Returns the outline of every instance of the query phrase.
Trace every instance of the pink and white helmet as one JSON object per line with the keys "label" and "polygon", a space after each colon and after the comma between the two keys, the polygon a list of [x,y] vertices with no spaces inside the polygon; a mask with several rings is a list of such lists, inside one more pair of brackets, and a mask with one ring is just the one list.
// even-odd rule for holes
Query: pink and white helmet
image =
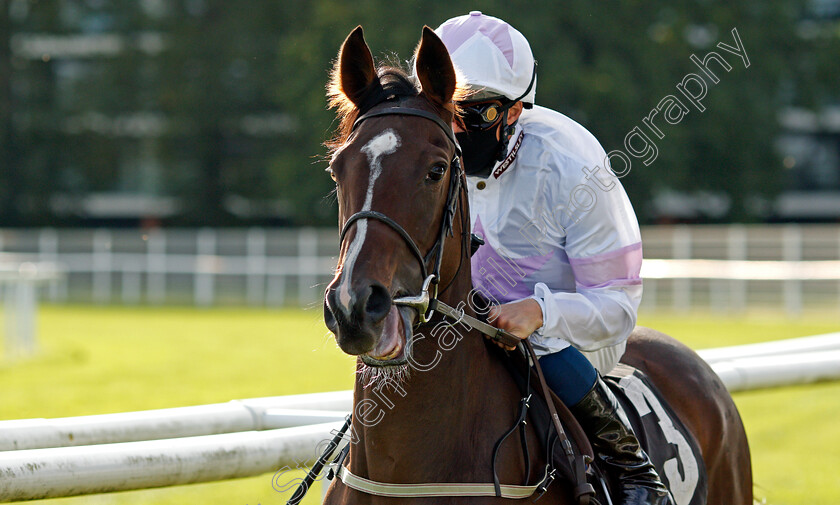
{"label": "pink and white helmet", "polygon": [[485,15],[478,11],[473,11],[466,15],[452,18],[440,25],[435,31],[445,44],[453,60],[470,87],[475,90],[484,90],[481,95],[492,94],[501,95],[513,100],[521,100],[527,104],[534,104],[536,86],[535,61],[527,39],[517,30],[507,23],[497,18]]}

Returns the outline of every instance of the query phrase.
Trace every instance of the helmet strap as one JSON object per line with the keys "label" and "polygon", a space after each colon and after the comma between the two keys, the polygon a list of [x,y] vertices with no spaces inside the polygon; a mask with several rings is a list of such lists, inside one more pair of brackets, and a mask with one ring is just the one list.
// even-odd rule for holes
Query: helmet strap
{"label": "helmet strap", "polygon": [[[532,72],[532,76],[530,80],[529,84],[525,91],[518,97],[513,100],[514,103],[522,100],[525,96],[529,94],[533,87],[535,81],[536,73],[537,62],[538,61],[534,60],[534,64]],[[532,104],[528,104],[525,108],[531,108]]]}
{"label": "helmet strap", "polygon": [[507,155],[509,141],[515,130],[516,121],[509,125],[507,123],[509,109],[507,107],[503,113],[500,124],[499,137],[499,148],[497,156],[497,161],[503,161]]}
{"label": "helmet strap", "polygon": [[[515,126],[518,121],[518,119],[508,126],[507,122],[509,107],[505,107],[502,117],[500,127],[500,137],[499,142],[500,146],[497,158],[497,161],[503,161],[507,155],[509,141],[515,130]],[[535,81],[537,63],[535,59],[531,79],[527,88],[520,96],[512,100],[511,104],[517,103],[530,93]],[[523,106],[529,108],[531,107],[523,104]]]}

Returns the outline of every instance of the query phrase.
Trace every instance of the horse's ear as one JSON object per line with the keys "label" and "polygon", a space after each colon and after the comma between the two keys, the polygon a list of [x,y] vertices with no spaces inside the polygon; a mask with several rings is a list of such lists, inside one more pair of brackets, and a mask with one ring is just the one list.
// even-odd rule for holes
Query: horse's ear
{"label": "horse's ear", "polygon": [[358,107],[361,103],[365,94],[370,88],[371,84],[378,81],[376,70],[371,52],[364,39],[362,26],[357,26],[347,37],[341,47],[333,73],[333,85],[337,84],[341,92]]}
{"label": "horse's ear", "polygon": [[424,25],[421,41],[415,53],[415,70],[423,91],[438,104],[447,104],[451,102],[456,88],[456,74],[446,46],[430,27]]}

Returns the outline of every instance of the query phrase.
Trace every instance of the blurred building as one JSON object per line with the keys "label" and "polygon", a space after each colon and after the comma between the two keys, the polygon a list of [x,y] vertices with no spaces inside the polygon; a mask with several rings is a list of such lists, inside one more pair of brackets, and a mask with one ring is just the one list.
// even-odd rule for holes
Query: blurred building
{"label": "blurred building", "polygon": [[[302,49],[285,32],[308,30],[295,24],[291,13],[305,7],[267,0],[256,0],[246,9],[213,0],[142,0],[124,3],[89,0],[46,2],[11,0],[0,3],[0,225],[89,225],[128,226],[164,224],[211,225],[279,224],[322,224],[333,221],[332,210],[320,198],[330,190],[329,181],[317,182],[315,177],[301,177],[301,165],[311,165],[327,132],[313,126],[312,116],[323,120],[325,69],[337,46],[319,43],[291,63],[283,48]],[[835,92],[833,102],[819,110],[789,107],[777,114],[782,133],[776,143],[785,169],[780,196],[750,202],[751,214],[767,221],[840,221],[840,93]],[[696,222],[725,220],[731,208],[731,197],[713,190],[694,193],[666,190],[654,195],[650,220]],[[840,15],[840,0],[812,0],[795,31],[801,40],[819,40],[836,32]],[[707,32],[687,29],[683,35],[690,47],[713,40]],[[295,80],[301,61],[309,63],[307,78]],[[300,96],[315,96],[312,104],[301,104]]]}
{"label": "blurred building", "polygon": [[[0,93],[0,129],[9,141],[1,148],[5,204],[0,211],[5,223],[116,225],[154,224],[164,222],[200,224],[200,214],[207,213],[208,223],[280,223],[289,215],[289,205],[273,197],[267,182],[277,143],[288,142],[297,121],[266,94],[266,83],[275,73],[253,68],[276,57],[276,34],[260,47],[241,48],[241,52],[255,55],[250,61],[232,54],[217,58],[207,57],[228,42],[220,41],[201,48],[184,40],[187,30],[209,18],[227,18],[228,12],[209,13],[210,5],[201,1],[171,3],[155,0],[113,4],[101,1],[38,2],[13,0],[0,4],[0,78],[4,85]],[[194,27],[212,42],[213,26]],[[253,38],[239,37],[249,42],[262,35],[255,28]]]}
{"label": "blurred building", "polygon": [[[749,203],[751,213],[767,222],[840,222],[840,89],[835,87],[823,107],[816,111],[801,107],[786,107],[779,111],[777,118],[781,132],[776,141],[776,147],[781,157],[784,170],[782,192],[773,199],[754,198]],[[659,220],[693,222],[721,219],[730,209],[730,199],[723,193],[701,191],[690,194],[677,191],[663,191],[654,197],[655,213]],[[796,37],[807,42],[836,38],[840,24],[840,0],[809,0],[795,29]],[[780,95],[789,100],[793,89],[799,84],[787,78],[780,86]],[[703,39],[702,30],[686,31],[686,38],[690,39],[693,33]]]}
{"label": "blurred building", "polygon": [[786,109],[779,117],[785,133],[778,139],[779,150],[784,154],[783,163],[791,183],[766,212],[775,219],[802,221],[840,220],[840,103],[836,106],[827,107],[818,113],[801,109]]}

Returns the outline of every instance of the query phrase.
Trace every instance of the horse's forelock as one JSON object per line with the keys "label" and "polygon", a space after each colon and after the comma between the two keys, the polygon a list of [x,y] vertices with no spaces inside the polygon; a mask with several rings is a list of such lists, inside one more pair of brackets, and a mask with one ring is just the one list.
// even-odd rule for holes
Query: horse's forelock
{"label": "horse's forelock", "polygon": [[[361,110],[343,91],[341,87],[340,69],[337,64],[331,72],[327,95],[329,108],[336,110],[336,116],[339,122],[334,137],[325,144],[333,155],[346,141],[352,131],[353,125],[359,116],[374,106],[387,100],[397,98],[407,98],[421,96],[421,91],[416,77],[410,74],[396,64],[382,65],[377,68],[378,82],[379,86],[370,90]],[[453,100],[457,102],[467,97],[470,93],[466,87],[462,86],[459,79]],[[453,103],[443,105],[445,109],[452,114],[459,114],[461,110]],[[431,100],[427,101],[435,108],[440,107]]]}

